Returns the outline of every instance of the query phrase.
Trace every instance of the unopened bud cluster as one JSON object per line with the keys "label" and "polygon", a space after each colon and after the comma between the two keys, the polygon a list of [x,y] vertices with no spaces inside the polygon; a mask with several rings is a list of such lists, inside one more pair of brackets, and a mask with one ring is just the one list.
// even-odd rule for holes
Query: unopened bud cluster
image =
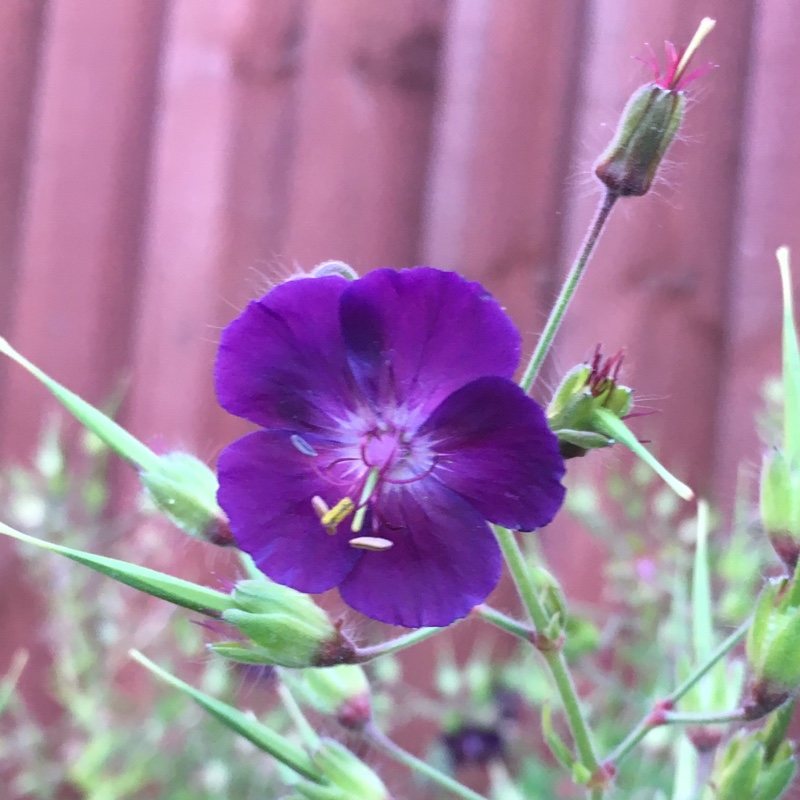
{"label": "unopened bud cluster", "polygon": [[210,645],[210,649],[222,656],[242,663],[275,665],[293,668],[330,665],[343,662],[354,655],[354,647],[323,610],[307,595],[267,580],[243,580],[235,586],[232,597],[236,607],[223,612],[222,621],[232,626],[244,637],[244,641],[228,641]]}
{"label": "unopened bud cluster", "polygon": [[558,438],[562,456],[568,458],[586,455],[587,450],[608,447],[614,443],[614,439],[603,432],[604,428],[598,414],[601,409],[621,419],[629,413],[633,403],[633,390],[618,381],[622,358],[622,352],[604,361],[598,347],[591,362],[578,365],[569,370],[557,388],[546,410],[549,426]]}

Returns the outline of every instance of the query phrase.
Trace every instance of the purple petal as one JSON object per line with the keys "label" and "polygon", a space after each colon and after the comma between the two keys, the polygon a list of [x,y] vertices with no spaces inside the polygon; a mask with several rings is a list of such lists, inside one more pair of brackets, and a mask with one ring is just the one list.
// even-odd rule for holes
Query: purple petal
{"label": "purple petal", "polygon": [[433,413],[416,434],[430,439],[438,460],[433,474],[441,482],[462,496],[485,518],[497,524],[522,530],[536,529],[549,523],[563,503],[565,490],[560,482],[566,472],[556,438],[548,427],[543,410],[514,383],[502,378],[484,376],[451,394]]}
{"label": "purple petal", "polygon": [[233,534],[239,548],[251,556],[260,570],[277,582],[307,593],[323,592],[338,584],[361,556],[361,552],[349,546],[342,532],[332,537],[326,533],[311,505],[312,496],[319,495],[331,506],[341,499],[343,493],[319,475],[315,468],[317,459],[299,452],[291,443],[287,434],[259,431],[235,441],[222,452],[218,461],[219,492],[218,501],[229,518]]}
{"label": "purple petal", "polygon": [[331,426],[331,417],[342,413],[353,393],[339,323],[339,300],[348,283],[344,278],[332,277],[292,280],[275,288],[259,300],[252,302],[223,332],[215,369],[215,383],[220,404],[229,412],[267,428],[299,430],[328,430]]}
{"label": "purple petal", "polygon": [[379,406],[397,402],[421,409],[425,415],[453,391],[477,377],[488,375],[512,376],[520,357],[520,335],[497,302],[477,283],[469,282],[455,273],[426,268],[416,268],[399,272],[385,269],[375,271],[348,286],[341,299],[341,324],[352,370],[365,393]]}
{"label": "purple petal", "polygon": [[502,562],[499,548],[489,527],[479,514],[457,495],[435,481],[427,480],[414,484],[414,489],[394,487],[381,500],[379,522],[373,534],[394,541],[394,547],[382,552],[366,552],[339,587],[342,598],[351,606],[372,618],[407,627],[443,626],[467,615],[474,606],[482,602],[495,587],[500,577]]}

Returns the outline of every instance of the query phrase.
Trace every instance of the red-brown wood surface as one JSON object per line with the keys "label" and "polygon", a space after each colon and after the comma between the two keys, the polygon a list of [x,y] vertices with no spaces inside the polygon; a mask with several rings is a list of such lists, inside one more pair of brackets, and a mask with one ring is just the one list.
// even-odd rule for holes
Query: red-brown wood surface
{"label": "red-brown wood surface", "polygon": [[[633,59],[667,39],[685,43],[705,14],[719,19],[698,60],[719,65],[693,87],[685,125],[656,189],[645,198],[620,202],[563,329],[537,395],[544,398],[557,373],[587,356],[597,342],[627,351],[626,379],[657,413],[636,423],[636,429],[680,476],[730,508],[738,463],[756,467],[761,456],[752,421],[763,379],[778,368],[780,294],[773,253],[780,243],[800,247],[797,229],[800,153],[793,139],[800,120],[800,58],[793,38],[800,16],[793,0],[666,0],[656,3],[625,0],[417,0],[382,5],[371,0],[49,0],[8,0],[0,5],[0,333],[49,373],[93,401],[101,401],[130,379],[122,420],[155,448],[186,447],[210,461],[243,427],[216,407],[211,370],[219,331],[247,301],[275,281],[327,259],[348,260],[362,273],[380,266],[430,265],[458,270],[495,291],[520,326],[528,353],[600,195],[590,165],[608,141],[630,91],[650,77],[647,68]],[[0,459],[5,464],[28,459],[50,399],[26,374],[0,363]],[[544,535],[548,552],[568,586],[587,599],[602,593],[597,545],[563,522]],[[12,644],[36,639],[35,617],[18,612],[22,588],[8,547],[0,548],[0,620]],[[593,476],[618,461],[612,452],[573,469]],[[8,648],[0,651],[0,674],[8,664]]]}

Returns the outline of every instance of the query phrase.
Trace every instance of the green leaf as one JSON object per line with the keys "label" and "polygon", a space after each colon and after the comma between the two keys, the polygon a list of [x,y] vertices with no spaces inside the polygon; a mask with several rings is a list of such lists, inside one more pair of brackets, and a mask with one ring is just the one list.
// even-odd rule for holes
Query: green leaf
{"label": "green leaf", "polygon": [[[709,511],[708,503],[704,500],[699,500],[697,511],[697,534],[692,582],[692,629],[695,663],[701,664],[706,662],[714,650],[714,639],[710,573],[708,559],[708,547]],[[707,712],[712,711],[711,687],[710,675],[705,677],[697,687],[700,697],[700,711]]]}
{"label": "green leaf", "polygon": [[76,419],[121,456],[141,469],[153,470],[158,468],[158,456],[142,443],[109,417],[75,394],[51,378],[20,354],[4,339],[0,337],[0,351],[25,369],[42,383]]}
{"label": "green leaf", "polygon": [[593,411],[592,420],[597,430],[624,445],[655,471],[679,497],[688,501],[694,499],[694,492],[685,484],[680,481],[667,470],[638,440],[622,420],[609,410],[602,408],[598,408]]}
{"label": "green leaf", "polygon": [[19,650],[14,655],[9,671],[0,683],[0,716],[1,718],[12,697],[20,677],[28,661],[28,655],[27,651]]}
{"label": "green leaf", "polygon": [[86,566],[115,580],[150,595],[167,601],[187,609],[217,617],[223,612],[234,607],[233,599],[227,594],[148,568],[113,558],[92,554],[32,537],[18,531],[0,521],[0,533],[29,544],[57,553]]}
{"label": "green leaf", "polygon": [[789,250],[785,246],[778,249],[776,253],[781,276],[783,299],[783,380],[784,402],[784,446],[791,463],[800,463],[800,349],[798,345],[793,306],[792,283],[789,260]]}
{"label": "green leaf", "polygon": [[542,707],[541,716],[541,727],[544,738],[553,755],[562,767],[567,771],[572,773],[575,767],[576,761],[566,744],[553,727],[551,709],[549,703],[545,703]]}
{"label": "green leaf", "polygon": [[306,752],[283,737],[265,726],[249,715],[202,692],[162,669],[138,651],[132,649],[128,654],[158,677],[187,695],[227,727],[245,738],[261,750],[268,753],[305,778],[315,783],[324,784],[324,779]]}

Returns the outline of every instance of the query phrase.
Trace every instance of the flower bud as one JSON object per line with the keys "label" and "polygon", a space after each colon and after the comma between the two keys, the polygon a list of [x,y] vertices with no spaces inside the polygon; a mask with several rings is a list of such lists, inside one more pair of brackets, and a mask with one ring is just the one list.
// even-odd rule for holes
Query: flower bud
{"label": "flower bud", "polygon": [[231,595],[236,607],[223,612],[221,619],[234,627],[250,641],[244,642],[224,642],[211,645],[210,649],[226,658],[250,664],[269,664],[293,668],[336,664],[354,655],[353,646],[326,614],[309,596],[287,587],[269,581],[245,580],[238,583]]}
{"label": "flower bud", "polygon": [[610,446],[614,443],[613,439],[600,430],[596,415],[597,410],[603,408],[620,418],[628,414],[633,404],[633,390],[619,383],[618,378],[623,358],[622,351],[604,361],[598,345],[591,362],[575,366],[563,378],[547,408],[548,423],[559,440],[562,456],[566,458],[584,456],[588,450]]}
{"label": "flower bud", "polygon": [[140,472],[140,479],[156,507],[182,530],[195,538],[222,546],[233,545],[234,541],[225,515],[217,503],[216,496],[218,485],[216,475],[206,464],[188,453],[174,452],[157,457],[155,464]]}
{"label": "flower bud", "polygon": [[800,651],[800,608],[789,604],[790,594],[784,581],[771,581],[764,587],[758,600],[752,625],[748,634],[746,652],[753,674],[750,700],[745,703],[744,708],[750,718],[756,719],[776,709],[800,688],[800,660],[797,656]]}
{"label": "flower bud", "polygon": [[739,800],[743,798],[756,798],[760,800],[778,800],[790,784],[796,768],[791,746],[786,741],[772,757],[763,741],[762,732],[747,732],[739,731],[715,760],[709,784],[715,789],[708,795],[716,800]]}
{"label": "flower bud", "polygon": [[650,188],[660,165],[681,124],[685,107],[685,96],[683,89],[705,69],[697,70],[687,75],[685,71],[696,48],[713,26],[713,21],[704,19],[690,46],[681,52],[670,43],[666,43],[667,69],[662,75],[654,55],[650,63],[654,76],[654,80],[637,89],[627,103],[612,141],[595,165],[595,173],[613,195],[620,197],[644,195]]}
{"label": "flower bud", "polygon": [[346,728],[361,729],[371,719],[371,703],[369,683],[362,667],[354,664],[342,664],[330,667],[303,670],[300,674],[287,672],[283,677],[295,695],[303,702],[323,714],[334,717]]}
{"label": "flower bud", "polygon": [[644,195],[650,188],[660,165],[682,121],[685,105],[685,94],[650,83],[639,88],[628,101],[612,141],[595,165],[595,173],[611,192],[620,197]]}
{"label": "flower bud", "polygon": [[299,782],[294,788],[297,797],[307,800],[381,800],[389,800],[389,793],[380,778],[348,749],[334,740],[323,739],[313,756],[314,763],[329,783],[324,786],[304,781]]}
{"label": "flower bud", "polygon": [[760,483],[760,514],[763,527],[774,549],[786,566],[790,574],[794,573],[800,553],[800,470],[796,469],[781,450],[774,449],[765,454],[762,463]]}

